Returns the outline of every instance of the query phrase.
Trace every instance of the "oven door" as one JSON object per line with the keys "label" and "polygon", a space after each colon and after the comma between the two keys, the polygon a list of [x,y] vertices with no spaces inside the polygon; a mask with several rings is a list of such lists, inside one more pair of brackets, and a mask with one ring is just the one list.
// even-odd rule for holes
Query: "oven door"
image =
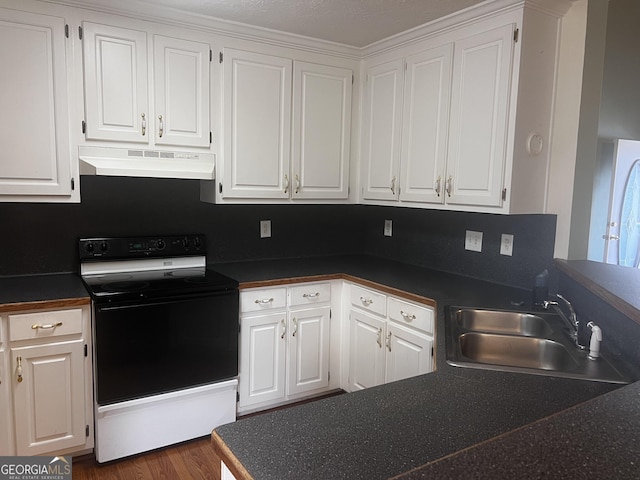
{"label": "oven door", "polygon": [[238,340],[239,328],[238,305],[238,290],[151,301],[142,300],[94,306],[94,361],[97,405],[104,405],[205,384],[236,377],[238,373]]}

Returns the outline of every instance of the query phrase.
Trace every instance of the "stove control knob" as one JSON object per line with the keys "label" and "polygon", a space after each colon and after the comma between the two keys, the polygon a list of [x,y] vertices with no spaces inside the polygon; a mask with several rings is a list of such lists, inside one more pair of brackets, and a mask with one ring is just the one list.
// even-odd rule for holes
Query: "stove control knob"
{"label": "stove control knob", "polygon": [[164,249],[166,245],[164,240],[160,239],[159,238],[156,242],[156,247],[158,250],[162,250]]}
{"label": "stove control knob", "polygon": [[85,250],[89,253],[93,253],[95,249],[94,243],[90,242],[85,245]]}
{"label": "stove control knob", "polygon": [[188,237],[184,237],[183,241],[182,239],[182,244],[185,249],[188,249],[190,245],[190,241]]}
{"label": "stove control knob", "polygon": [[196,249],[200,249],[202,245],[202,242],[200,237],[196,236],[193,240],[194,246]]}
{"label": "stove control knob", "polygon": [[103,252],[106,252],[108,249],[108,243],[104,241],[103,241],[100,246],[100,250]]}

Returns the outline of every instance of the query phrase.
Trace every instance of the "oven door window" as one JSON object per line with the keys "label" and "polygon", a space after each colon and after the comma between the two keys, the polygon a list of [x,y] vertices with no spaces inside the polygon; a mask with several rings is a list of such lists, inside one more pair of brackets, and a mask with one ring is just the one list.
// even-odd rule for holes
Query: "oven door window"
{"label": "oven door window", "polygon": [[238,291],[232,291],[221,294],[154,302],[100,306],[96,306],[94,326],[96,387],[97,404],[103,405],[211,383],[237,376],[238,370]]}

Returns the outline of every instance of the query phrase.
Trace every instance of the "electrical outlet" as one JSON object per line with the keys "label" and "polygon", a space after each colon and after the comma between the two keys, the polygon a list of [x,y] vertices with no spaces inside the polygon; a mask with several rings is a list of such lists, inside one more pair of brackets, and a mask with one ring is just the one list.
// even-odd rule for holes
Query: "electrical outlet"
{"label": "electrical outlet", "polygon": [[511,234],[501,234],[500,255],[512,256],[513,252],[513,246],[514,236]]}
{"label": "electrical outlet", "polygon": [[388,236],[391,237],[392,235],[392,220],[385,220],[384,225],[384,236]]}
{"label": "electrical outlet", "polygon": [[465,249],[467,250],[481,252],[482,250],[482,246],[483,232],[472,231],[466,230]]}
{"label": "electrical outlet", "polygon": [[264,220],[260,221],[260,237],[263,238],[267,238],[271,237],[271,221],[269,220]]}

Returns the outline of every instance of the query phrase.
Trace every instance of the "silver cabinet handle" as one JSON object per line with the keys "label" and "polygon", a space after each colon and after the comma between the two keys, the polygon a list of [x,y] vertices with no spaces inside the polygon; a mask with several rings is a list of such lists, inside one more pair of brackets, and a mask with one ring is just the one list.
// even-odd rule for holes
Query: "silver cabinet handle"
{"label": "silver cabinet handle", "polygon": [[363,295],[362,297],[361,295],[360,300],[365,306],[368,306],[372,304],[374,300],[366,298]]}
{"label": "silver cabinet handle", "polygon": [[285,338],[286,330],[286,324],[285,319],[282,319],[280,323],[281,323],[282,330],[280,338],[283,339]]}
{"label": "silver cabinet handle", "polygon": [[288,192],[289,186],[289,182],[288,175],[285,174],[284,177],[284,193],[287,194]]}
{"label": "silver cabinet handle", "polygon": [[141,123],[141,132],[142,136],[145,136],[146,132],[146,118],[145,113],[141,113],[142,120]]}
{"label": "silver cabinet handle", "polygon": [[408,321],[411,321],[416,319],[416,318],[415,314],[411,314],[403,311],[402,309],[400,312],[400,313],[403,318]]}
{"label": "silver cabinet handle", "polygon": [[161,115],[159,115],[159,137],[162,138],[163,134],[164,127],[163,124],[163,116]]}
{"label": "silver cabinet handle", "polygon": [[391,339],[392,333],[390,332],[388,332],[386,339],[386,345],[388,349],[389,352],[391,352]]}
{"label": "silver cabinet handle", "polygon": [[448,197],[451,197],[452,189],[452,176],[449,176],[448,180],[447,178],[446,189],[446,190]]}
{"label": "silver cabinet handle", "polygon": [[40,329],[44,330],[49,329],[53,329],[57,327],[63,326],[63,322],[57,322],[53,324],[38,325],[40,324],[33,324],[30,328],[36,330]]}
{"label": "silver cabinet handle", "polygon": [[292,320],[294,327],[294,329],[292,333],[292,337],[295,337],[298,329],[298,326],[297,319],[294,317]]}
{"label": "silver cabinet handle", "polygon": [[17,359],[17,363],[16,372],[17,377],[16,379],[19,384],[23,381],[23,377],[22,372],[23,374],[22,367],[22,357],[18,355]]}
{"label": "silver cabinet handle", "polygon": [[441,189],[441,176],[439,176],[436,181],[436,183],[435,190],[438,197],[440,197]]}
{"label": "silver cabinet handle", "polygon": [[256,304],[263,305],[267,305],[273,302],[274,300],[274,298],[266,298],[264,299],[256,299],[255,302]]}
{"label": "silver cabinet handle", "polygon": [[298,194],[300,190],[300,184],[299,175],[296,174],[295,176],[296,186],[295,193]]}
{"label": "silver cabinet handle", "polygon": [[395,195],[395,189],[396,177],[394,176],[391,181],[390,189],[391,189],[392,194]]}
{"label": "silver cabinet handle", "polygon": [[320,296],[320,292],[315,292],[313,293],[307,293],[303,294],[303,298],[316,298]]}
{"label": "silver cabinet handle", "polygon": [[380,349],[381,347],[382,349],[382,344],[381,340],[382,334],[382,328],[378,328],[377,335],[377,343]]}

